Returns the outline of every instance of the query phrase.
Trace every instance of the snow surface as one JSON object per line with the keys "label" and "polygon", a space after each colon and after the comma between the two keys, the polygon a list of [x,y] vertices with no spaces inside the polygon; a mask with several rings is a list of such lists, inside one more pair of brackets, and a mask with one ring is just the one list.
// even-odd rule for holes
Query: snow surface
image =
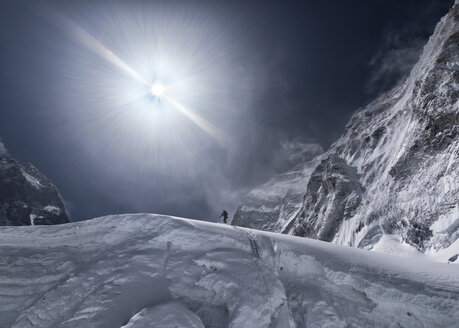
{"label": "snow surface", "polygon": [[218,224],[149,214],[135,214],[104,217],[81,222],[52,226],[0,227],[0,327],[118,327],[131,328],[154,327],[281,327],[459,327],[459,268],[457,264],[432,263],[422,258],[387,255],[318,241]]}
{"label": "snow surface", "polygon": [[181,327],[200,328],[204,328],[203,323],[197,315],[186,308],[181,304],[177,302],[172,302],[159,305],[146,309],[144,309],[134,316],[131,319],[127,325],[120,327],[123,328],[174,328]]}

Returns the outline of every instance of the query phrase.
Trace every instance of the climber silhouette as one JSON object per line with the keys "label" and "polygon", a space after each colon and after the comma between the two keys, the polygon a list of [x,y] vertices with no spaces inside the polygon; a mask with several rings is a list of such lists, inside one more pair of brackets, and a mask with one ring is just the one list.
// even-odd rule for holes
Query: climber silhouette
{"label": "climber silhouette", "polygon": [[228,213],[226,210],[223,210],[223,211],[219,217],[219,218],[222,217],[223,217],[223,222],[226,224],[227,223]]}

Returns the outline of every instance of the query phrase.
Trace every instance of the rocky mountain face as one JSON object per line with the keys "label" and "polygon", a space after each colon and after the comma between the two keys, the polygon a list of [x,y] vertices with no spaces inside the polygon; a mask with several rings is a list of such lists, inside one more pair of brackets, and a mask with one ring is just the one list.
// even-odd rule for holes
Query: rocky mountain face
{"label": "rocky mountain face", "polygon": [[257,188],[249,193],[245,203],[239,207],[232,220],[232,224],[262,230],[280,232],[287,232],[293,223],[301,207],[304,193],[308,182],[312,172],[317,165],[317,159],[303,165],[299,165],[295,169],[275,177],[267,183],[262,186]]}
{"label": "rocky mountain face", "polygon": [[421,252],[435,251],[452,246],[459,249],[459,12],[459,0],[439,23],[424,49],[422,55],[406,80],[356,113],[346,127],[342,137],[324,154],[300,168],[279,176],[248,194],[245,204],[240,206],[233,219],[232,224],[319,239],[341,244],[370,249],[384,247],[389,235],[397,245],[409,245]]}
{"label": "rocky mountain face", "polygon": [[28,163],[23,163],[10,158],[0,158],[0,225],[44,225],[68,223],[69,221],[65,211],[64,205],[54,185],[32,165]]}

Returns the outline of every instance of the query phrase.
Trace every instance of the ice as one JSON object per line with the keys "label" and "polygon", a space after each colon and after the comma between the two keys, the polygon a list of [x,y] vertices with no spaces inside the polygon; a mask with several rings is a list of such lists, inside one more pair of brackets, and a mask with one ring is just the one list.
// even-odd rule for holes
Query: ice
{"label": "ice", "polygon": [[38,216],[34,214],[30,214],[29,216],[30,218],[30,222],[33,227],[35,224],[35,220],[37,217]]}
{"label": "ice", "polygon": [[[0,227],[0,327],[92,327],[219,327],[279,327],[456,327],[459,322],[459,268],[458,264],[434,263],[424,256],[401,257],[362,250],[309,239],[258,231],[225,225],[149,214],[126,214],[55,226]],[[255,241],[259,256],[255,255],[250,240]]]}
{"label": "ice", "polygon": [[179,327],[200,328],[205,328],[199,317],[179,303],[175,302],[171,302],[146,309],[144,309],[133,317],[131,319],[127,325],[120,327],[123,328],[175,328]]}
{"label": "ice", "polygon": [[58,213],[57,214],[61,212],[59,208],[55,206],[49,205],[48,205],[43,208],[46,211],[54,213]]}
{"label": "ice", "polygon": [[390,254],[402,256],[406,256],[413,257],[418,256],[422,256],[424,255],[415,249],[415,248],[408,244],[403,242],[399,236],[386,234],[382,236],[372,249],[374,251],[386,254]]}
{"label": "ice", "polygon": [[33,188],[38,189],[42,188],[43,186],[38,179],[27,173],[26,171],[22,170],[21,169],[22,174],[26,179],[29,184],[32,185]]}

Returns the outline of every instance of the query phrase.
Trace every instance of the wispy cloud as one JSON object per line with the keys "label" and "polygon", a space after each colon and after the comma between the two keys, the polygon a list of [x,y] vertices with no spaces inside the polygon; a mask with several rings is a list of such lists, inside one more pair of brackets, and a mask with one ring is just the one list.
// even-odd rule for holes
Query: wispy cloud
{"label": "wispy cloud", "polygon": [[396,31],[391,29],[385,32],[384,42],[378,51],[373,57],[369,63],[374,69],[373,73],[370,78],[367,86],[368,92],[380,92],[385,91],[393,85],[408,75],[413,66],[419,58],[422,48],[426,41],[424,38],[413,36],[414,31],[410,31],[406,29],[401,31]]}
{"label": "wispy cloud", "polygon": [[0,138],[0,156],[5,156],[9,155],[9,154],[4,144],[1,140]]}
{"label": "wispy cloud", "polygon": [[383,32],[382,42],[378,50],[368,64],[373,67],[373,74],[371,75],[367,84],[367,91],[371,93],[378,93],[386,91],[394,85],[409,75],[412,68],[419,58],[423,48],[432,33],[436,23],[436,13],[445,13],[452,3],[445,2],[433,2],[423,7],[418,6],[412,12],[417,14],[413,17],[411,17],[401,26],[389,25]]}
{"label": "wispy cloud", "polygon": [[323,147],[316,143],[308,143],[297,138],[292,140],[284,141],[281,144],[281,149],[283,154],[288,161],[293,165],[300,163],[304,163],[323,153],[324,152]]}
{"label": "wispy cloud", "polygon": [[[371,60],[370,65],[375,67],[375,70],[368,83],[368,91],[373,92],[384,91],[403,78],[407,76],[413,66],[419,58],[424,41],[425,40],[413,40],[406,44],[400,46],[400,47],[387,50],[382,50]],[[388,44],[393,44],[394,41],[388,41]],[[397,39],[396,35],[393,39]]]}

